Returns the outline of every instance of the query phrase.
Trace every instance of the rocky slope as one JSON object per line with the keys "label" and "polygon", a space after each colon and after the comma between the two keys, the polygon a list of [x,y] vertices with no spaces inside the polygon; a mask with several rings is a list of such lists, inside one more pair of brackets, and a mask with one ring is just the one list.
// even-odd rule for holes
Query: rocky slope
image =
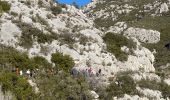
{"label": "rocky slope", "polygon": [[[95,76],[99,69],[101,69],[102,76],[98,77],[89,78],[90,81],[97,81],[97,85],[109,85],[109,78],[116,77],[116,73],[130,71],[135,72],[131,76],[137,81],[144,79],[154,80],[161,81],[161,77],[156,74],[154,65],[155,61],[155,57],[154,52],[148,49],[144,44],[155,44],[160,42],[161,38],[161,31],[147,27],[138,25],[136,23],[142,20],[147,16],[155,17],[159,16],[163,16],[163,14],[169,13],[170,1],[144,0],[139,0],[139,2],[136,0],[128,0],[124,1],[110,0],[95,0],[82,9],[78,9],[73,6],[67,5],[62,8],[62,13],[56,14],[51,8],[60,5],[55,3],[50,0],[6,0],[11,6],[10,11],[2,14],[0,18],[0,36],[1,44],[13,47],[20,51],[24,52],[28,52],[30,58],[38,55],[46,58],[51,63],[51,54],[57,51],[71,56],[74,60],[76,64],[75,67],[77,70],[81,72],[89,67],[91,67]],[[109,32],[114,34],[118,34],[131,40],[136,44],[136,48],[129,48],[125,45],[121,47],[121,51],[128,54],[127,61],[120,61],[114,54],[107,51],[107,45],[103,39],[103,37]],[[124,98],[127,99],[148,99],[149,97],[154,98],[158,100],[163,99],[161,92],[156,90],[142,89],[139,86],[138,90],[144,95],[144,97],[125,95]],[[131,50],[134,53],[130,53]],[[123,98],[119,98],[120,100]]]}

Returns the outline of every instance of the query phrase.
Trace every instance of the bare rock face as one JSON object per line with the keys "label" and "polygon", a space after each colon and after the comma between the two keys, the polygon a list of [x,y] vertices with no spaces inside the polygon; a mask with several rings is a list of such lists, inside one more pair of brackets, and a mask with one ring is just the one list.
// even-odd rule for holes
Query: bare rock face
{"label": "bare rock face", "polygon": [[159,6],[156,12],[161,14],[162,13],[170,11],[169,10],[168,4],[164,3],[163,2],[160,6],[160,8]]}
{"label": "bare rock face", "polygon": [[1,43],[8,45],[15,45],[13,44],[17,42],[16,36],[17,37],[19,37],[21,35],[21,31],[20,30],[15,24],[11,23],[11,21],[6,21],[0,25],[0,30],[1,28],[0,33],[0,37]]}
{"label": "bare rock face", "polygon": [[144,97],[140,97],[137,95],[132,96],[130,95],[125,94],[124,97],[120,98],[115,97],[114,100],[150,100],[148,98]]}
{"label": "bare rock face", "polygon": [[160,91],[156,90],[152,90],[145,88],[143,89],[139,87],[137,87],[137,90],[145,96],[149,98],[154,98],[154,100],[164,100],[162,97],[162,93]]}
{"label": "bare rock face", "polygon": [[140,41],[140,42],[147,43],[156,43],[160,41],[160,32],[153,30],[148,30],[140,28],[135,28],[131,27],[127,29],[124,33],[124,35],[130,37],[134,37]]}

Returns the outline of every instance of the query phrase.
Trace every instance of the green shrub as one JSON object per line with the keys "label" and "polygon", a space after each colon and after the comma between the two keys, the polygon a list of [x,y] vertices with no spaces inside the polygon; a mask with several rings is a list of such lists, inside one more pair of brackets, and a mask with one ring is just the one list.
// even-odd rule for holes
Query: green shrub
{"label": "green shrub", "polygon": [[170,86],[167,84],[163,82],[161,82],[160,84],[159,82],[160,88],[159,90],[162,92],[162,96],[165,98],[169,97],[170,99]]}
{"label": "green shrub", "polygon": [[56,14],[60,14],[62,11],[62,7],[60,6],[52,6],[51,9],[52,13],[56,15]]}
{"label": "green shrub", "polygon": [[19,40],[19,42],[20,40],[19,45],[24,47],[27,48],[31,48],[33,44],[33,39],[31,35],[29,34],[22,33],[22,34]]}
{"label": "green shrub", "polygon": [[138,82],[139,87],[144,88],[148,88],[154,90],[158,90],[160,88],[159,85],[159,83],[158,85],[156,81],[144,80],[142,80]]}
{"label": "green shrub", "polygon": [[128,39],[125,37],[124,36],[112,33],[107,33],[103,38],[107,46],[107,51],[108,51],[114,54],[118,60],[122,61],[126,61],[128,57],[128,54],[127,54],[121,50],[122,45],[123,46],[126,46],[131,49],[136,49],[136,45],[132,40]]}
{"label": "green shrub", "polygon": [[15,50],[14,48],[10,47],[0,46],[2,47],[0,51],[1,62],[0,62],[2,65],[11,64],[12,64],[13,67],[24,68],[28,68],[29,66],[27,65],[30,65],[30,60],[27,55],[26,53],[22,53]]}
{"label": "green shrub", "polygon": [[0,65],[12,64],[13,67],[17,67],[21,69],[28,69],[43,68],[50,68],[51,66],[51,65],[45,58],[37,56],[32,58],[32,59],[29,58],[27,54],[28,53],[24,53],[16,51],[14,48],[6,47],[1,47],[0,54]]}
{"label": "green shrub", "polygon": [[11,56],[11,62],[13,65],[14,66],[20,68],[28,68],[28,67],[30,63],[31,65],[30,60],[27,55],[27,54],[16,52],[14,55],[14,52]]}
{"label": "green shrub", "polygon": [[33,62],[35,63],[38,68],[51,68],[52,65],[44,58],[39,56],[37,56],[33,58]]}
{"label": "green shrub", "polygon": [[8,72],[1,72],[0,75],[0,82],[2,86],[2,90],[5,94],[8,91],[12,92],[15,96],[17,100],[27,100],[32,99],[34,98],[35,100],[36,96],[32,88],[24,77],[17,76],[16,74]]}
{"label": "green shrub", "polygon": [[120,97],[124,95],[125,94],[133,95],[137,93],[136,87],[136,83],[134,81],[130,76],[125,74],[125,75],[123,74],[118,76],[117,76],[116,80],[109,85],[106,90],[107,94],[107,97],[111,99],[111,98],[115,96]]}
{"label": "green shrub", "polygon": [[39,0],[38,1],[38,5],[41,7],[43,7],[43,1]]}
{"label": "green shrub", "polygon": [[2,1],[0,0],[0,9],[5,12],[8,12],[10,9],[11,5],[7,3],[9,2],[5,1]]}
{"label": "green shrub", "polygon": [[70,71],[73,66],[74,68],[74,62],[72,58],[68,55],[64,55],[61,53],[57,52],[57,53],[52,54],[51,62],[52,60],[53,64],[54,62],[57,69],[65,71],[65,72],[69,72]]}
{"label": "green shrub", "polygon": [[37,80],[37,83],[41,92],[40,99],[41,100],[90,100],[92,99],[90,94],[89,91],[89,86],[83,77],[74,78],[64,72],[62,72],[55,75],[56,76],[48,77],[43,77]]}

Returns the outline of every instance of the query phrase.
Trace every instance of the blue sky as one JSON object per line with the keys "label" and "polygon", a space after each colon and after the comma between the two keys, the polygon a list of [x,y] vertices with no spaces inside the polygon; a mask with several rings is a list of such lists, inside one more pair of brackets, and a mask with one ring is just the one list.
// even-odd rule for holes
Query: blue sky
{"label": "blue sky", "polygon": [[73,4],[71,3],[76,2],[76,4],[80,5],[78,6],[83,6],[91,2],[91,0],[55,0],[58,1],[60,3],[69,4]]}

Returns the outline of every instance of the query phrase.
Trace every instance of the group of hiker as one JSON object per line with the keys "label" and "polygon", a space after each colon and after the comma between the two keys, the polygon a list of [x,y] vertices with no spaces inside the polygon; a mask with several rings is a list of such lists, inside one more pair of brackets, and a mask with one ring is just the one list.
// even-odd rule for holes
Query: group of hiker
{"label": "group of hiker", "polygon": [[16,75],[27,76],[28,78],[35,77],[35,70],[32,69],[22,70],[18,68],[15,68],[15,66],[12,70],[13,73],[16,73]]}
{"label": "group of hiker", "polygon": [[73,69],[72,67],[71,73],[73,76],[74,77],[78,77],[76,76],[83,75],[85,77],[92,77],[97,76],[97,77],[101,75],[101,71],[103,70],[99,69],[100,70],[96,71],[91,67],[87,67],[87,68],[80,70],[82,69],[77,69],[74,67]]}
{"label": "group of hiker", "polygon": [[[75,67],[74,66],[71,70],[71,75],[73,75],[73,77],[79,77],[77,76],[82,75],[87,78],[90,77],[95,77],[95,76],[99,77],[102,73],[102,69],[100,69],[96,70],[91,67],[86,67],[82,69],[79,69]],[[12,70],[12,72],[16,74],[16,75],[25,76],[28,78],[35,78],[37,73],[38,69],[33,69],[35,70],[31,69],[27,69],[25,70],[17,68],[14,67]],[[49,70],[44,70],[44,73],[48,75],[53,75],[54,74],[54,70],[52,69],[47,69]]]}

